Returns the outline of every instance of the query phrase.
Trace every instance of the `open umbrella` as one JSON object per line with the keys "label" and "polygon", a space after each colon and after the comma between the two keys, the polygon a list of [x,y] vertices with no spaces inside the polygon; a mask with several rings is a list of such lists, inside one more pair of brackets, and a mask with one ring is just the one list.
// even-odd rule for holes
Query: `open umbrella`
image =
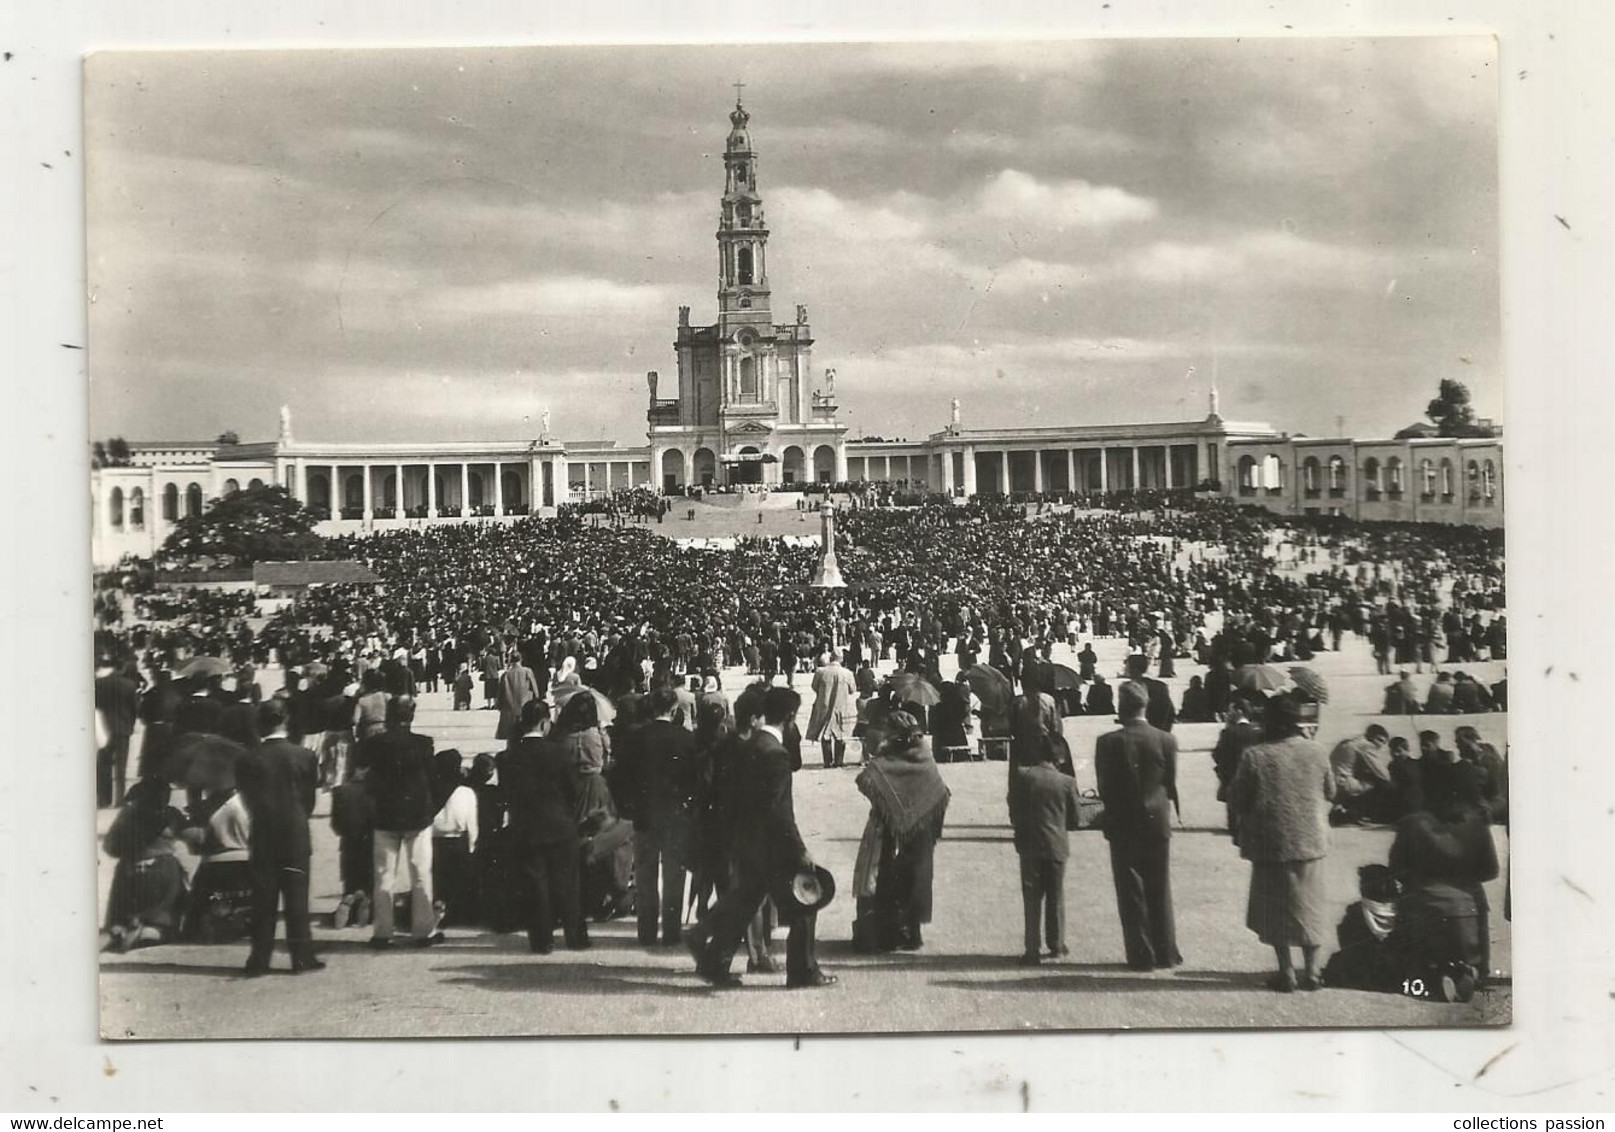
{"label": "open umbrella", "polygon": [[587,693],[595,698],[599,723],[603,728],[616,717],[616,707],[608,697],[594,689],[582,684],[564,685],[552,690],[552,695],[558,713],[562,709],[567,701],[577,694]]}
{"label": "open umbrella", "polygon": [[1275,666],[1262,664],[1250,664],[1236,668],[1234,683],[1239,690],[1268,694],[1283,689],[1289,681],[1285,673]]}
{"label": "open umbrella", "polygon": [[189,678],[197,676],[207,677],[228,675],[235,670],[231,662],[222,658],[210,656],[196,656],[186,661],[174,673],[181,678]]}
{"label": "open umbrella", "polygon": [[242,745],[219,735],[208,733],[188,733],[175,738],[164,756],[159,775],[167,782],[195,789],[218,790],[235,788],[236,763],[248,753]]}
{"label": "open umbrella", "polygon": [[1006,677],[994,667],[979,663],[965,670],[964,675],[981,704],[982,733],[986,736],[1001,736],[1009,733],[1009,704],[1013,696],[1012,686]]}
{"label": "open umbrella", "polygon": [[1328,703],[1329,697],[1326,681],[1315,671],[1302,665],[1289,668],[1289,676],[1296,689],[1309,699],[1317,703]]}
{"label": "open umbrella", "polygon": [[1046,666],[1052,673],[1053,679],[1052,684],[1054,690],[1069,689],[1080,689],[1082,682],[1078,673],[1068,666],[1056,663]]}
{"label": "open umbrella", "polygon": [[935,706],[941,702],[940,691],[916,673],[898,672],[889,677],[888,685],[897,695],[898,701],[902,703],[916,703],[927,708]]}

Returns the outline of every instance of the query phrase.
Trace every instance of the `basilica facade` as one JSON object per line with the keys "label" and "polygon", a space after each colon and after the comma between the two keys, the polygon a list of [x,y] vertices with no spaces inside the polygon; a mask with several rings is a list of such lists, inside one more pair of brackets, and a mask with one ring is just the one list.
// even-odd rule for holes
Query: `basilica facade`
{"label": "basilica facade", "polygon": [[1224,420],[1213,390],[1205,418],[1173,422],[976,429],[966,427],[956,398],[947,424],[919,442],[851,440],[839,419],[835,371],[812,371],[813,334],[804,304],[782,321],[775,312],[768,274],[770,236],[747,110],[736,100],[725,145],[717,231],[717,322],[692,326],[689,307],[680,307],[674,343],[676,378],[664,384],[658,372],[649,373],[645,444],[619,446],[614,440],[568,441],[551,433],[548,410],[539,436],[529,441],[420,443],[312,442],[295,438],[286,408],[275,440],[246,444],[136,442],[127,461],[91,472],[92,561],[99,568],[155,553],[178,522],[239,489],[277,483],[317,513],[320,534],[380,531],[411,524],[509,519],[635,487],[656,490],[787,488],[809,483],[886,482],[962,498],[982,494],[1196,489],[1221,493],[1278,512],[1501,525],[1502,441],[1312,439],[1285,435],[1267,423]]}

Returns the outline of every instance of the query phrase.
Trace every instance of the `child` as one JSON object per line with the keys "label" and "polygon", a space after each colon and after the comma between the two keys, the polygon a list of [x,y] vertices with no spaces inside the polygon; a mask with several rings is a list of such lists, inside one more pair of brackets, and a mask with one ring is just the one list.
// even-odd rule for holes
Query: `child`
{"label": "child", "polygon": [[1011,772],[1008,803],[1016,850],[1019,857],[1024,911],[1024,950],[1019,962],[1026,966],[1040,963],[1039,933],[1040,913],[1044,924],[1049,957],[1057,959],[1066,955],[1063,886],[1065,866],[1069,853],[1068,831],[1079,828],[1080,816],[1079,795],[1075,779],[1057,769],[1058,755],[1052,745],[1044,745],[1034,766],[1015,766]]}
{"label": "child", "polygon": [[375,801],[364,781],[365,767],[353,769],[348,780],[332,790],[331,825],[339,840],[339,869],[343,895],[333,917],[333,928],[368,926],[373,912],[370,895],[373,887],[372,856],[375,815]]}

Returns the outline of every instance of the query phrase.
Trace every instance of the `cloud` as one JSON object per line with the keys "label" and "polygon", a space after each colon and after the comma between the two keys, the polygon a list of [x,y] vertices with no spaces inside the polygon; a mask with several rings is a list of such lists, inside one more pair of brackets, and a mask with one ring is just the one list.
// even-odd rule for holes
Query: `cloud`
{"label": "cloud", "polygon": [[510,314],[530,316],[538,321],[569,318],[652,318],[666,310],[673,297],[668,288],[657,285],[627,285],[611,279],[564,274],[560,275],[538,275],[486,285],[440,288],[430,292],[425,310],[450,318],[477,318]]}
{"label": "cloud", "polygon": [[1157,203],[1114,186],[1094,185],[1081,179],[1045,182],[1018,170],[1004,169],[980,190],[977,201],[984,213],[994,219],[1029,228],[1051,228],[1056,230],[1101,228],[1153,219],[1158,213]]}

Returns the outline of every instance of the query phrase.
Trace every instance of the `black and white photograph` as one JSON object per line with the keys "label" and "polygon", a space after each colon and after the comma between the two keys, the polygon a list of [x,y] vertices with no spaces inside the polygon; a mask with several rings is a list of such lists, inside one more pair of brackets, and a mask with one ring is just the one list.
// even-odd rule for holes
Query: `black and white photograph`
{"label": "black and white photograph", "polygon": [[1490,1027],[1513,1020],[1509,783],[1555,752],[1509,742],[1497,38],[1459,35],[95,51],[83,60],[93,645],[97,959],[100,1035],[108,1041]]}

